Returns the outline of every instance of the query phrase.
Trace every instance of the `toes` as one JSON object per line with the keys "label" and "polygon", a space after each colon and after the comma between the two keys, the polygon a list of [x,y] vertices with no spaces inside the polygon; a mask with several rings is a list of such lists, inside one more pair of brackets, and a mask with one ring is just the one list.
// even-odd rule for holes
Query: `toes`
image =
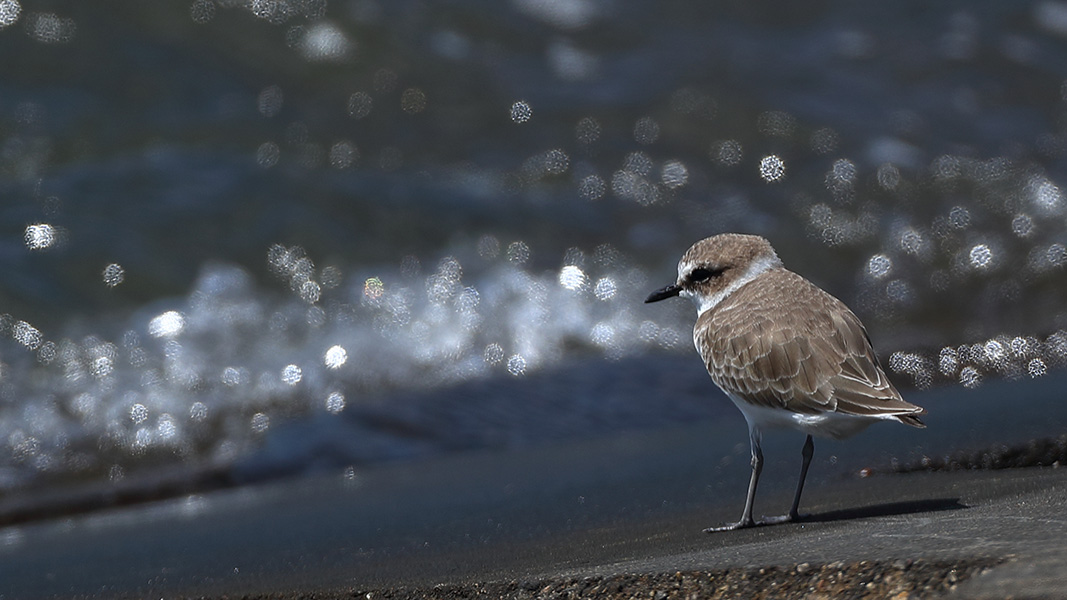
{"label": "toes", "polygon": [[716,527],[707,528],[703,530],[706,533],[711,533],[729,531],[753,527],[759,524],[751,520],[743,520],[736,523],[729,524]]}

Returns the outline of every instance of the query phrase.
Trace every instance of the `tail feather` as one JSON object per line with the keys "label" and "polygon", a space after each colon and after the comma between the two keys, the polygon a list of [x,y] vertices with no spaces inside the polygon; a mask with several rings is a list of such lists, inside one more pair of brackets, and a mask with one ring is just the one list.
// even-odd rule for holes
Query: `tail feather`
{"label": "tail feather", "polygon": [[926,428],[926,425],[919,419],[918,414],[925,414],[925,409],[921,413],[911,414],[894,415],[899,421],[907,425],[919,428]]}

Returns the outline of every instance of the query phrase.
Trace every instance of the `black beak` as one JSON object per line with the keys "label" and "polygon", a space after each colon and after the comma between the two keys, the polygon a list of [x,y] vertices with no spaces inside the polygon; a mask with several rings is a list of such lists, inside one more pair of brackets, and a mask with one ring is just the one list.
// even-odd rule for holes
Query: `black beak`
{"label": "black beak", "polygon": [[654,292],[646,298],[645,303],[651,303],[673,297],[678,296],[682,288],[676,284],[672,284]]}

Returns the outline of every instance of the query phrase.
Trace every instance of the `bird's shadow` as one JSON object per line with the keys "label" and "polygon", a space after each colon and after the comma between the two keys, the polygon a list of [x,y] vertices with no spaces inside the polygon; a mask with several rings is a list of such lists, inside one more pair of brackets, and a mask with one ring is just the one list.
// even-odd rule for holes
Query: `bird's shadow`
{"label": "bird's shadow", "polygon": [[831,522],[913,514],[919,513],[949,511],[969,508],[969,506],[962,504],[958,498],[936,498],[930,499],[885,503],[853,508],[842,509],[810,514],[801,516],[798,522]]}

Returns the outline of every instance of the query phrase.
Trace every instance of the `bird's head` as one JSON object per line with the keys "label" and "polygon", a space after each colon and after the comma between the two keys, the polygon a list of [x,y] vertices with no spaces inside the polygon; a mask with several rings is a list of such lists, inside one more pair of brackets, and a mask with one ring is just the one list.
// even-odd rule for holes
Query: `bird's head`
{"label": "bird's head", "polygon": [[678,277],[676,282],[652,293],[644,302],[650,303],[676,296],[691,297],[697,305],[699,313],[716,305],[732,291],[765,271],[782,265],[771,244],[764,238],[755,235],[733,234],[721,234],[698,241],[684,254],[678,265]]}

